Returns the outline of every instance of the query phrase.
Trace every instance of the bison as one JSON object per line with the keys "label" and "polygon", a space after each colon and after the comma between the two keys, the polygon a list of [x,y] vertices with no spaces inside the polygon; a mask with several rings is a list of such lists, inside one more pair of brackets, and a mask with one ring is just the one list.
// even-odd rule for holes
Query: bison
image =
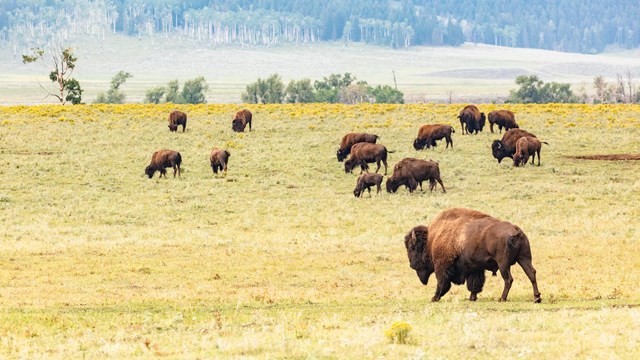
{"label": "bison", "polygon": [[531,156],[531,164],[534,165],[535,158],[537,152],[538,162],[538,166],[540,166],[540,159],[541,143],[548,144],[547,142],[542,142],[534,137],[524,136],[519,139],[516,143],[516,149],[513,158],[513,165],[517,167],[521,165],[523,166],[527,163],[530,156]]}
{"label": "bison", "polygon": [[233,131],[238,132],[243,132],[248,124],[249,127],[249,131],[251,131],[252,114],[248,109],[244,109],[237,112],[232,122],[232,127]]}
{"label": "bison", "polygon": [[496,111],[489,112],[488,119],[490,126],[491,133],[494,133],[494,124],[498,125],[499,130],[500,134],[504,126],[506,132],[507,130],[514,128],[520,128],[515,121],[515,116],[513,112],[508,110],[498,110]]}
{"label": "bison", "polygon": [[467,105],[462,109],[457,117],[460,121],[463,136],[466,130],[467,135],[468,134],[481,132],[484,126],[486,119],[485,114],[478,109],[475,105]]}
{"label": "bison", "polygon": [[498,163],[501,163],[501,160],[506,157],[512,158],[515,152],[516,142],[522,137],[528,136],[536,138],[536,136],[529,132],[518,128],[506,131],[501,140],[494,140],[492,144],[492,153],[494,157],[498,160]]}
{"label": "bison", "polygon": [[355,143],[365,142],[375,144],[379,137],[377,135],[364,133],[349,133],[343,136],[340,146],[337,152],[337,157],[338,161],[342,161],[350,154],[351,148]]}
{"label": "bison", "polygon": [[180,176],[181,171],[180,167],[182,159],[180,153],[172,150],[163,149],[154,152],[152,156],[151,162],[145,169],[145,174],[150,178],[152,178],[156,171],[160,171],[160,177],[164,176],[166,179],[166,172],[165,168],[172,167],[174,171],[174,178],[176,177],[176,173]]}
{"label": "bison", "polygon": [[453,208],[442,211],[428,226],[420,225],[415,227],[406,235],[404,240],[411,268],[415,270],[422,284],[426,285],[431,274],[435,273],[437,285],[432,301],[437,301],[449,291],[452,282],[460,286],[466,281],[468,289],[471,293],[469,300],[476,301],[478,293],[482,291],[485,280],[485,269],[495,273],[499,270],[504,282],[504,288],[499,301],[506,301],[513,279],[509,268],[517,262],[522,268],[532,284],[535,304],[541,302],[541,295],[538,289],[536,279],[536,271],[532,264],[532,258],[529,240],[521,228],[508,222],[500,220],[478,211],[462,208]]}
{"label": "bison", "polygon": [[213,149],[210,155],[210,164],[214,174],[217,174],[219,170],[222,171],[227,172],[227,166],[230,154],[227,150],[217,148],[213,148]]}
{"label": "bison", "polygon": [[392,153],[395,151],[388,151],[383,145],[364,142],[360,142],[352,146],[349,159],[345,161],[345,173],[351,173],[356,166],[360,166],[362,171],[368,171],[368,163],[377,163],[376,174],[379,170],[382,162],[385,167],[385,176],[387,173],[387,153]]}
{"label": "bison", "polygon": [[436,140],[446,139],[446,149],[450,144],[453,148],[453,143],[451,138],[451,134],[456,132],[455,131],[452,126],[448,125],[438,124],[433,124],[429,125],[423,125],[419,130],[418,137],[414,140],[413,145],[416,150],[420,150],[425,148],[436,147]]}
{"label": "bison", "polygon": [[383,175],[379,174],[375,174],[365,173],[358,177],[356,186],[354,190],[354,196],[357,198],[361,196],[364,190],[368,190],[369,194],[371,194],[371,187],[375,185],[377,188],[377,195],[381,190],[381,184],[383,179]]}
{"label": "bison", "polygon": [[417,189],[418,184],[422,192],[422,182],[426,180],[430,181],[430,192],[436,187],[436,181],[441,185],[443,192],[446,192],[440,176],[439,164],[435,161],[412,158],[405,158],[394,165],[394,170],[392,176],[387,179],[386,188],[388,193],[395,193],[400,186],[404,185],[408,188],[410,193]]}
{"label": "bison", "polygon": [[174,110],[170,112],[169,117],[169,124],[168,126],[171,132],[176,132],[179,125],[182,125],[183,129],[183,132],[185,132],[187,120],[187,114],[181,111],[177,110]]}

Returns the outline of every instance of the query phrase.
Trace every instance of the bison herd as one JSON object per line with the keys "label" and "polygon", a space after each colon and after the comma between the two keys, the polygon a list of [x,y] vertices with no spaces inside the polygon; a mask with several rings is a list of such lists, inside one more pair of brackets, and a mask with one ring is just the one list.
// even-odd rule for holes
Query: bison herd
{"label": "bison herd", "polygon": [[[504,281],[504,288],[499,301],[506,301],[513,280],[509,268],[517,262],[532,283],[534,302],[541,302],[541,296],[538,290],[529,241],[524,232],[517,226],[471,209],[453,208],[442,211],[428,226],[418,225],[407,234],[404,240],[410,266],[417,274],[421,282],[426,285],[431,274],[435,273],[437,285],[432,301],[437,301],[449,291],[452,283],[460,285],[466,282],[472,302],[482,290],[485,282],[485,271],[489,269],[495,275],[499,271]],[[458,114],[463,134],[477,134],[482,131],[488,117],[492,134],[496,124],[500,133],[505,129],[504,136],[491,144],[492,155],[500,163],[505,157],[512,158],[514,166],[526,165],[530,157],[533,166],[536,155],[540,166],[540,151],[542,142],[533,134],[519,128],[513,112],[506,110],[491,111],[487,117],[475,105],[467,105]],[[339,162],[344,161],[344,173],[351,173],[356,166],[362,168],[353,193],[357,199],[366,191],[371,195],[371,188],[375,186],[377,194],[381,192],[383,175],[377,173],[384,164],[386,176],[388,154],[395,152],[378,143],[379,135],[364,133],[348,133],[343,137],[336,155]],[[388,193],[395,193],[402,185],[411,193],[422,187],[422,183],[428,180],[430,192],[439,185],[446,194],[438,162],[414,158],[403,158],[394,165],[392,175],[387,178],[385,186]],[[428,124],[420,127],[413,144],[415,151],[437,147],[437,141],[445,139],[446,148],[453,147],[452,134],[456,132],[452,126],[444,124]],[[182,158],[179,152],[164,149],[153,152],[151,163],[145,168],[145,174],[151,179],[157,170],[166,178],[166,168],[173,168],[175,177],[180,175]],[[230,154],[226,149],[213,148],[209,158],[213,173],[226,172]],[[232,121],[232,131],[243,132],[248,124],[251,132],[252,113],[246,109],[237,112]],[[186,132],[187,114],[174,109],[169,116],[169,129],[174,133],[180,124]],[[371,163],[377,164],[375,173],[367,172]]]}

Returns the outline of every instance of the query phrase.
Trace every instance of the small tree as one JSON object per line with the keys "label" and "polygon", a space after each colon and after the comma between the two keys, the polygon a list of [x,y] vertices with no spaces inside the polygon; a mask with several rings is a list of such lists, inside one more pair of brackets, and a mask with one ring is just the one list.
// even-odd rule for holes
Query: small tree
{"label": "small tree", "polygon": [[167,85],[166,97],[165,98],[166,102],[170,103],[179,104],[183,103],[183,101],[179,92],[179,81],[177,80],[171,80]]}
{"label": "small tree", "polygon": [[159,104],[166,91],[166,87],[161,86],[151,89],[147,90],[145,94],[145,101],[146,103]]}
{"label": "small tree", "polygon": [[[79,82],[75,79],[70,77],[75,67],[77,59],[73,54],[72,49],[60,47],[56,49],[51,49],[51,61],[48,66],[51,70],[49,74],[49,78],[57,87],[57,93],[50,92],[40,85],[43,89],[48,92],[47,96],[55,96],[63,105],[68,101],[77,104],[81,103],[81,96],[83,91],[80,86]],[[33,63],[38,61],[45,62],[46,60],[44,59],[45,51],[39,48],[32,48],[32,55],[22,55],[23,64]]]}
{"label": "small tree", "polygon": [[303,79],[298,81],[292,80],[290,81],[285,90],[286,97],[285,101],[288,103],[309,103],[314,102],[315,98],[314,90],[310,79]]}
{"label": "small tree", "polygon": [[279,74],[272,74],[268,79],[258,79],[257,81],[246,86],[246,90],[242,93],[241,98],[242,101],[248,103],[260,103],[264,104],[269,103],[282,103],[285,95],[285,87]]}
{"label": "small tree", "polygon": [[204,77],[201,76],[191,80],[187,80],[184,84],[181,96],[183,102],[189,104],[199,104],[206,103],[205,93],[209,88],[205,81]]}
{"label": "small tree", "polygon": [[370,92],[375,99],[375,103],[404,104],[404,94],[400,91],[388,85],[383,86],[379,85],[374,88],[372,88]]}
{"label": "small tree", "polygon": [[120,90],[120,86],[121,86],[125,83],[127,79],[134,76],[128,72],[120,71],[111,79],[111,86],[106,95],[103,93],[99,93],[96,98],[95,103],[120,104],[124,103],[126,98],[126,94]]}
{"label": "small tree", "polygon": [[552,82],[546,84],[535,75],[529,76],[518,76],[515,83],[521,86],[516,90],[511,90],[507,103],[577,103],[579,100],[572,91],[569,83],[560,83]]}

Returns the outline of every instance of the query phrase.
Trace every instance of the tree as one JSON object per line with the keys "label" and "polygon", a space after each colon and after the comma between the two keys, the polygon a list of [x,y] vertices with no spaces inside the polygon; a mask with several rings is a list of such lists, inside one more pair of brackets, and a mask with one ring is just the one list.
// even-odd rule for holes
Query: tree
{"label": "tree", "polygon": [[284,91],[286,96],[285,101],[288,103],[310,103],[315,101],[315,95],[313,86],[311,84],[311,79],[302,79],[298,81],[291,80]]}
{"label": "tree", "polygon": [[[55,49],[51,49],[51,60],[48,66],[51,70],[49,74],[49,78],[53,84],[55,84],[57,93],[50,92],[40,85],[44,90],[48,92],[47,96],[53,96],[59,100],[63,105],[69,100],[73,104],[77,104],[81,103],[81,96],[83,91],[80,86],[79,82],[75,79],[70,77],[75,67],[77,57],[74,56],[71,48],[65,48],[59,47]],[[43,62],[47,61],[44,59],[45,51],[39,48],[32,48],[32,55],[22,55],[23,64],[33,63],[39,61]]]}
{"label": "tree", "polygon": [[162,86],[158,86],[158,87],[153,88],[146,91],[145,96],[145,103],[159,104],[166,91],[166,88]]}
{"label": "tree", "polygon": [[570,83],[560,83],[552,82],[546,84],[535,75],[527,76],[523,75],[516,78],[516,84],[520,85],[519,89],[510,91],[510,95],[506,102],[511,103],[576,103],[580,101],[571,89]]}
{"label": "tree", "polygon": [[184,102],[183,101],[179,92],[179,82],[176,78],[176,80],[172,80],[167,84],[167,88],[165,100],[168,103],[180,104]]}
{"label": "tree", "polygon": [[103,93],[99,93],[96,98],[95,103],[118,104],[124,103],[126,98],[126,94],[120,90],[120,86],[121,86],[125,83],[127,79],[133,77],[133,75],[127,72],[123,71],[119,71],[111,80],[111,86],[106,95]]}
{"label": "tree", "polygon": [[264,104],[269,103],[282,103],[285,95],[285,87],[279,74],[272,74],[269,78],[263,79],[259,78],[257,81],[246,86],[245,92],[242,93],[241,98],[242,101],[248,103],[260,103]]}
{"label": "tree", "polygon": [[383,86],[379,85],[377,87],[371,88],[370,92],[375,99],[375,103],[380,103],[403,104],[404,102],[404,94],[400,91],[388,85]]}
{"label": "tree", "polygon": [[191,104],[201,104],[206,103],[205,93],[209,88],[205,81],[204,77],[201,76],[191,80],[188,80],[184,83],[183,88],[181,95],[181,98],[184,103]]}

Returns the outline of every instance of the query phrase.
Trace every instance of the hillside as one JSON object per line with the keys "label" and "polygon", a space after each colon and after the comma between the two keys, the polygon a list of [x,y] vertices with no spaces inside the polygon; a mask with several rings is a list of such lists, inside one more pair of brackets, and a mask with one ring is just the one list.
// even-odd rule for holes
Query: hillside
{"label": "hillside", "polygon": [[[452,102],[486,102],[507,97],[509,89],[515,88],[514,80],[517,75],[535,74],[545,81],[570,82],[576,91],[582,86],[591,92],[593,78],[599,74],[610,80],[614,79],[616,74],[631,70],[637,77],[640,72],[640,64],[637,60],[639,50],[595,55],[574,54],[533,49],[520,49],[467,43],[458,47],[414,47],[396,50],[386,47],[359,44],[325,43],[306,46],[250,47],[205,47],[180,38],[143,37],[139,39],[115,34],[100,41],[90,37],[81,37],[67,45],[72,47],[79,58],[75,75],[85,89],[84,100],[90,103],[99,91],[106,91],[111,77],[120,70],[131,72],[134,77],[128,80],[123,89],[128,95],[128,102],[141,102],[146,89],[163,84],[173,79],[182,81],[202,75],[211,86],[207,98],[210,103],[239,102],[241,92],[247,83],[278,72],[285,82],[306,77],[315,80],[333,73],[349,72],[361,79],[373,84],[393,84],[393,70],[396,74],[398,89],[404,91],[406,102],[448,102],[450,97]],[[41,103],[44,94],[37,81],[47,86],[47,70],[35,64],[23,65],[19,53],[10,48],[1,48],[0,53],[0,104]]]}

